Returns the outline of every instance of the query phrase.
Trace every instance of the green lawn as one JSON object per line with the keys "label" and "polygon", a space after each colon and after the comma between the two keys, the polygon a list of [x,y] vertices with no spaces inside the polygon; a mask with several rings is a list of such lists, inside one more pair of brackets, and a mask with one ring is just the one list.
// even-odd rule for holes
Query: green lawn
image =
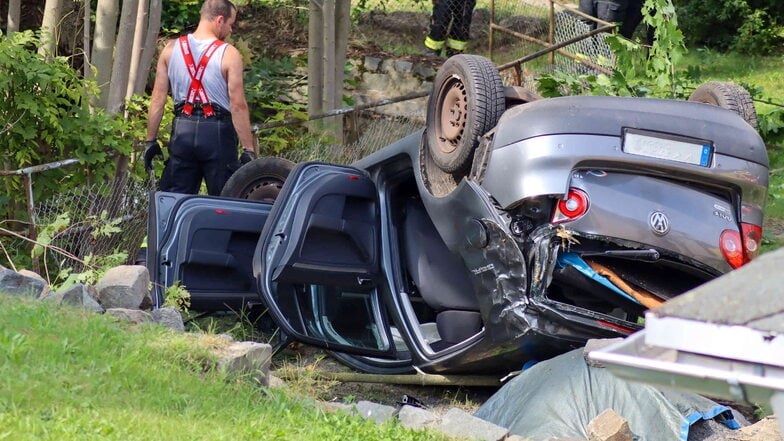
{"label": "green lawn", "polygon": [[132,327],[108,317],[42,302],[0,295],[0,400],[0,439],[17,440],[233,440],[427,440],[444,439],[434,434],[407,430],[394,423],[380,425],[343,413],[325,413],[316,409],[313,403],[283,391],[259,387],[249,379],[228,376],[211,368],[215,363],[209,349],[209,338],[196,339],[193,334],[176,333],[157,326]]}
{"label": "green lawn", "polygon": [[[784,56],[752,56],[734,52],[724,53],[698,48],[691,48],[679,67],[683,70],[690,66],[698,67],[701,72],[702,80],[731,81],[741,84],[746,84],[762,88],[764,96],[784,106]],[[758,104],[758,111],[765,111],[770,108],[763,104]]]}

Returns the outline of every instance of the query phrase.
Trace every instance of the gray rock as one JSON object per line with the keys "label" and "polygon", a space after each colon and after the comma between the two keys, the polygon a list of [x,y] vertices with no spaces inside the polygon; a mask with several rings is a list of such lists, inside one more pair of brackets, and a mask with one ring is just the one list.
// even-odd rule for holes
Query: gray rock
{"label": "gray rock", "polygon": [[436,75],[436,71],[433,67],[420,64],[418,64],[413,67],[413,73],[417,76],[424,80],[432,81]]}
{"label": "gray rock", "polygon": [[395,61],[391,59],[387,59],[382,61],[380,69],[382,73],[389,73],[395,70]]}
{"label": "gray rock", "polygon": [[97,302],[97,291],[92,285],[77,284],[60,291],[51,296],[46,297],[47,300],[51,299],[57,303],[70,305],[79,307],[99,313],[104,313],[104,308]]}
{"label": "gray rock", "polygon": [[355,405],[358,414],[367,419],[373,420],[378,423],[382,423],[393,419],[397,413],[397,409],[394,407],[375,403],[368,401],[360,401]]}
{"label": "gray rock", "polygon": [[181,314],[176,308],[170,307],[164,307],[152,311],[151,313],[152,317],[155,322],[173,330],[181,332],[185,331],[184,323]]}
{"label": "gray rock", "polygon": [[433,427],[437,430],[449,436],[463,439],[468,438],[472,438],[485,441],[499,441],[504,439],[508,433],[508,430],[504,428],[478,418],[460,409],[452,408],[443,416],[439,424]]}
{"label": "gray rock", "polygon": [[390,84],[390,80],[389,75],[381,73],[374,73],[366,72],[362,74],[363,90],[372,90],[385,91],[389,88]]}
{"label": "gray rock", "polygon": [[438,422],[438,417],[431,412],[424,409],[407,405],[403,405],[398,412],[398,419],[403,427],[410,429],[420,430],[433,425]]}
{"label": "gray rock", "polygon": [[287,386],[286,382],[282,379],[274,375],[271,374],[268,376],[269,380],[269,387],[272,388],[282,388]]}
{"label": "gray rock", "polygon": [[153,319],[150,313],[136,309],[120,308],[110,308],[106,310],[106,314],[113,317],[136,324],[152,323]]}
{"label": "gray rock", "polygon": [[45,284],[44,288],[38,298],[43,298],[51,292],[51,288],[48,283],[46,279],[45,279],[39,274],[33,271],[25,269],[22,269],[17,272],[21,275],[35,279],[39,280]]}
{"label": "gray rock", "polygon": [[597,339],[589,339],[586,344],[583,350],[583,356],[586,362],[589,366],[603,368],[604,366],[602,363],[592,360],[589,355],[591,351],[598,350],[606,347],[610,345],[623,340],[623,338],[619,338]]}
{"label": "gray rock", "polygon": [[611,409],[607,409],[598,415],[588,424],[587,429],[589,437],[589,441],[632,441],[634,437],[629,427],[628,421]]}
{"label": "gray rock", "polygon": [[271,345],[248,341],[242,341],[233,343],[225,349],[225,354],[221,356],[218,362],[218,368],[225,372],[237,374],[248,374],[252,376],[263,386],[269,386],[269,369],[272,352]]}
{"label": "gray rock", "polygon": [[143,304],[151,304],[149,297],[149,288],[150,280],[147,268],[143,266],[133,265],[122,265],[109,270],[99,282],[96,286],[98,293],[98,300],[101,305],[108,310],[112,308],[123,308],[134,309],[139,308]]}
{"label": "gray rock", "polygon": [[[337,402],[330,402],[318,400],[314,403],[320,410],[326,413],[330,413],[343,412],[351,414],[356,412],[355,405],[345,403]],[[270,383],[272,384],[272,380]],[[269,387],[273,387],[272,385]]]}
{"label": "gray rock", "polygon": [[413,63],[409,61],[401,60],[396,60],[394,66],[395,64],[395,69],[397,72],[404,73],[411,73],[413,68]]}
{"label": "gray rock", "polygon": [[22,296],[36,298],[41,297],[48,289],[48,285],[41,279],[27,276],[3,267],[0,271],[0,293],[16,296]]}
{"label": "gray rock", "polygon": [[364,60],[364,64],[363,65],[365,70],[369,72],[376,72],[379,68],[382,60],[377,57],[366,56]]}

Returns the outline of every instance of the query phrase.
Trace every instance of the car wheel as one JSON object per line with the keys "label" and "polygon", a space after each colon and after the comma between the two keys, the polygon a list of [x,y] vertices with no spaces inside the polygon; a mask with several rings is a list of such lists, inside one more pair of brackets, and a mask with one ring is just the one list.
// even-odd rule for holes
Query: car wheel
{"label": "car wheel", "polygon": [[748,91],[742,87],[733,83],[719,82],[708,82],[701,85],[691,93],[688,99],[689,101],[706,103],[718,106],[733,111],[739,115],[750,125],[755,129],[758,129],[758,124],[757,117],[752,98]]}
{"label": "car wheel", "polygon": [[505,109],[505,101],[503,84],[497,69],[491,61],[483,57],[472,55],[458,55],[449,58],[439,69],[428,104],[427,113],[427,146],[435,164],[443,171],[449,173],[460,173],[465,171],[471,163],[474,150],[478,146],[480,137],[494,127]]}
{"label": "car wheel", "polygon": [[229,178],[221,192],[221,196],[267,202],[274,202],[278,195],[282,186],[295,164],[287,159],[273,157],[263,157],[247,163],[241,167]]}

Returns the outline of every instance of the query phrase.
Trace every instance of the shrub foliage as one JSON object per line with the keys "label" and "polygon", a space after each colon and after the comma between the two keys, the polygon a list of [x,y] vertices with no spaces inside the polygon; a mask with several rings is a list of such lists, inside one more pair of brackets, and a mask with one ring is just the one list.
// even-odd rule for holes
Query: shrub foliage
{"label": "shrub foliage", "polygon": [[689,45],[704,46],[719,49],[734,49],[748,53],[768,54],[781,49],[784,26],[784,3],[779,0],[718,0],[714,1],[694,0],[677,0],[676,5],[682,26],[685,31],[686,40]]}
{"label": "shrub foliage", "polygon": [[[72,158],[80,159],[80,164],[38,173],[33,176],[35,199],[40,200],[69,188],[106,179],[114,174],[114,162],[110,159],[115,153],[130,154],[132,143],[120,135],[125,132],[122,118],[110,116],[99,109],[89,107],[89,98],[98,92],[94,82],[84,80],[70,65],[67,58],[41,56],[35,49],[38,45],[38,38],[31,30],[7,36],[0,35],[0,96],[3,104],[0,108],[0,131],[4,145],[0,152],[0,164],[4,169],[11,170]],[[24,219],[25,215],[22,181],[18,176],[0,178],[0,208],[0,217],[7,219]]]}

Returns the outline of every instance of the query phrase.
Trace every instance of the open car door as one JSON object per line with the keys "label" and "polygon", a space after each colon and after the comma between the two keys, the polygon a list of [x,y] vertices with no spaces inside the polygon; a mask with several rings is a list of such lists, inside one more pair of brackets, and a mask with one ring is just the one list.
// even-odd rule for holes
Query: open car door
{"label": "open car door", "polygon": [[379,205],[375,184],[362,172],[355,168],[311,162],[299,164],[290,174],[277,199],[264,226],[254,257],[253,268],[260,293],[273,318],[283,331],[294,339],[334,351],[378,357],[395,357],[381,291],[385,286],[381,271]]}
{"label": "open car door", "polygon": [[191,296],[191,309],[198,311],[238,311],[247,305],[260,303],[252,270],[253,253],[258,243],[261,231],[272,205],[266,202],[191,195],[163,192],[156,192],[151,196],[148,226],[148,246],[147,263],[153,288],[154,306],[163,306],[165,289],[178,282],[187,289]]}

